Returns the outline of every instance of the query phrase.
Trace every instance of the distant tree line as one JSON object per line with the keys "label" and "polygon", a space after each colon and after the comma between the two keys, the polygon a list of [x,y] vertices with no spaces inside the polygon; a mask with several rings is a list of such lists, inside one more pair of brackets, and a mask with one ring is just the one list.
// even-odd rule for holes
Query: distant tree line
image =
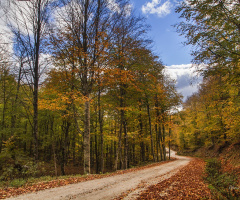
{"label": "distant tree line", "polygon": [[182,149],[188,148],[195,149],[203,146],[208,147],[218,144],[232,144],[240,141],[240,50],[240,16],[239,1],[235,0],[225,1],[226,0],[216,1],[211,0],[203,1],[196,0],[192,1],[184,1],[177,9],[184,21],[176,25],[178,31],[186,37],[186,43],[196,47],[192,53],[194,57],[193,63],[199,64],[198,72],[203,76],[203,82],[200,86],[198,92],[188,98],[184,105],[184,109],[177,118],[178,125],[175,132],[175,140],[178,145]]}

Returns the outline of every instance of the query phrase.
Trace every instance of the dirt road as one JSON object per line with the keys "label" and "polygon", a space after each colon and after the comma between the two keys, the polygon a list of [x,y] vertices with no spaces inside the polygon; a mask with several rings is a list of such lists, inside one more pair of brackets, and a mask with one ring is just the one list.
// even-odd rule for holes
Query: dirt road
{"label": "dirt road", "polygon": [[89,181],[69,185],[28,194],[23,195],[13,198],[8,198],[14,200],[68,200],[72,199],[83,200],[110,200],[116,198],[124,193],[127,193],[125,200],[134,199],[145,189],[149,186],[157,183],[175,174],[181,168],[189,163],[190,158],[178,156],[175,155],[175,152],[172,152],[172,157],[178,158],[177,160],[165,164],[128,173]]}

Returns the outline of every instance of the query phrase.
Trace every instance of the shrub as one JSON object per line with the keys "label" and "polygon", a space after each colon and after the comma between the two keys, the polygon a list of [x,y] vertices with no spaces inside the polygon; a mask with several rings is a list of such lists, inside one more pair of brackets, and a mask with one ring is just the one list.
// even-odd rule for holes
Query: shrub
{"label": "shrub", "polygon": [[235,200],[239,199],[240,192],[238,187],[237,186],[237,180],[238,180],[236,175],[232,173],[223,173],[221,169],[222,169],[221,163],[219,160],[215,159],[209,159],[211,160],[207,160],[205,170],[205,179],[209,184],[209,189],[210,187],[212,194],[217,198],[215,199],[220,199],[224,200],[226,199]]}
{"label": "shrub", "polygon": [[[13,180],[18,180],[27,179],[30,177],[37,177],[43,174],[45,170],[44,169],[44,163],[42,162],[35,163],[33,159],[27,156],[20,150],[15,148],[15,144],[16,140],[13,136],[7,140],[4,144],[3,149],[0,155],[0,181],[4,182],[9,183]],[[14,184],[18,186],[18,183]]]}
{"label": "shrub", "polygon": [[26,184],[27,180],[21,179],[15,179],[11,181],[9,185],[11,187],[20,187]]}
{"label": "shrub", "polygon": [[221,162],[216,159],[209,159],[208,161],[207,159],[205,170],[206,177],[209,182],[212,182],[215,178],[219,176],[221,172]]}

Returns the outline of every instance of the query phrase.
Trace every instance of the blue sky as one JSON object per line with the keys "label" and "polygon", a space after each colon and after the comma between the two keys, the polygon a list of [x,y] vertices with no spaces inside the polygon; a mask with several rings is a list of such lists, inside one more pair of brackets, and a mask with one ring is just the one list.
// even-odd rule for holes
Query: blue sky
{"label": "blue sky", "polygon": [[146,17],[147,23],[151,25],[151,29],[149,34],[152,39],[154,43],[154,50],[156,54],[160,56],[162,60],[164,65],[171,66],[169,65],[187,64],[191,63],[190,47],[183,46],[182,42],[185,40],[183,36],[179,36],[179,35],[173,25],[180,21],[179,14],[175,13],[175,8],[177,4],[176,1],[168,0],[169,1],[163,0],[131,0],[134,8],[135,12],[140,14],[145,17]]}
{"label": "blue sky", "polygon": [[192,61],[191,50],[192,47],[183,45],[185,38],[177,33],[173,25],[182,20],[179,18],[180,14],[174,12],[177,5],[181,0],[131,0],[135,12],[145,17],[147,23],[151,25],[151,28],[149,32],[149,36],[153,41],[153,49],[155,53],[159,56],[163,63],[166,67],[166,71],[170,76],[172,78],[176,80],[176,85],[178,92],[182,93],[184,100],[193,93],[197,91],[199,83],[201,83],[201,77],[196,79],[195,77],[194,68],[192,68],[191,59]]}

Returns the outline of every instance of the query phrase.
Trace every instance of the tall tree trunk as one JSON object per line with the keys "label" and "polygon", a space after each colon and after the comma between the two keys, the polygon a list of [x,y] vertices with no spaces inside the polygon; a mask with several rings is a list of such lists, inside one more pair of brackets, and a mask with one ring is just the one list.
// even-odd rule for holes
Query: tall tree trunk
{"label": "tall tree trunk", "polygon": [[140,127],[139,131],[139,135],[140,139],[141,143],[140,141],[141,154],[141,158],[142,162],[145,162],[145,147],[143,137],[144,137],[143,134],[143,127],[142,116],[141,112],[142,108],[141,110],[142,103],[140,98],[139,102],[140,106],[139,104],[139,112],[140,110],[139,119],[139,129]]}
{"label": "tall tree trunk", "polygon": [[33,129],[34,145],[34,152],[35,160],[38,161],[38,83],[35,81],[34,80],[35,84],[34,82],[33,103],[34,112],[33,119]]}
{"label": "tall tree trunk", "polygon": [[60,165],[61,173],[64,177],[65,173],[65,153],[64,146],[62,146],[61,149],[61,155],[62,153],[61,157],[61,161]]}
{"label": "tall tree trunk", "polygon": [[98,115],[99,119],[100,135],[100,150],[101,154],[100,167],[100,172],[103,173],[104,169],[104,151],[103,149],[104,145],[103,134],[103,115],[101,107],[101,91],[99,87],[98,96],[98,111],[99,111]]}
{"label": "tall tree trunk", "polygon": [[85,98],[87,98],[85,102],[85,108],[84,125],[84,134],[83,141],[84,159],[84,174],[90,174],[90,102],[89,95]]}
{"label": "tall tree trunk", "polygon": [[[156,115],[156,125],[155,125],[157,144],[157,150],[159,154],[160,152],[160,159],[162,162],[163,158],[163,156],[162,152],[163,154],[162,145],[162,133],[161,128],[162,130],[160,119],[160,115],[159,106],[158,97],[156,94],[155,99]],[[159,157],[159,155],[157,156]],[[158,159],[159,162],[159,158]]]}
{"label": "tall tree trunk", "polygon": [[65,166],[67,162],[67,150],[68,142],[69,130],[71,123],[65,120],[63,122],[62,128],[63,132],[63,136],[62,138],[63,142],[61,143],[63,143],[61,147],[61,152],[62,156],[61,163],[61,169],[62,175],[65,175]]}
{"label": "tall tree trunk", "polygon": [[76,134],[74,131],[72,141],[73,156],[73,164],[75,167],[76,163]]}
{"label": "tall tree trunk", "polygon": [[98,151],[99,153],[98,147],[98,143],[97,128],[97,120],[96,122],[95,137],[94,136],[95,144],[95,162],[96,166],[95,164],[96,169],[95,167],[96,173],[99,173],[100,169],[99,164],[99,155]]}
{"label": "tall tree trunk", "polygon": [[37,162],[39,158],[38,151],[38,96],[39,78],[39,63],[40,45],[41,26],[41,0],[38,0],[37,5],[38,6],[37,11],[37,29],[35,35],[35,58],[33,80],[34,78],[33,99],[33,128],[34,146],[34,151],[35,159]]}
{"label": "tall tree trunk", "polygon": [[57,165],[56,152],[55,145],[53,141],[52,145],[53,153],[54,162],[54,166],[55,176],[57,177],[58,176]]}
{"label": "tall tree trunk", "polygon": [[151,151],[153,158],[154,163],[156,161],[155,157],[154,148],[154,144],[152,131],[151,116],[150,112],[150,108],[149,103],[147,98],[147,111],[148,115],[149,129],[151,141]]}
{"label": "tall tree trunk", "polygon": [[170,114],[170,119],[169,132],[169,161],[171,156],[170,149],[171,143],[170,139],[171,135],[171,116]]}
{"label": "tall tree trunk", "polygon": [[[122,150],[121,141],[122,143],[122,138],[123,128],[124,130],[124,134],[125,132],[125,113],[123,109],[124,109],[124,99],[125,91],[123,84],[120,84],[120,103],[119,101],[120,107],[120,129],[119,134],[118,147],[116,155],[115,166],[116,171],[118,167],[118,162],[119,156],[120,154],[121,160],[120,158],[121,162],[121,168],[123,167],[122,162],[122,155],[121,157]],[[124,138],[128,137],[127,136],[126,134]],[[126,147],[126,142],[125,145]],[[124,149],[125,151],[125,148]]]}
{"label": "tall tree trunk", "polygon": [[162,131],[163,129],[162,134],[162,147],[164,162],[166,159],[166,151],[165,138],[165,127],[163,123],[162,126]]}
{"label": "tall tree trunk", "polygon": [[1,78],[0,81],[2,78],[3,85],[2,83],[3,99],[3,107],[2,118],[1,129],[0,129],[1,131],[2,129],[1,134],[0,136],[1,136],[0,140],[1,138],[0,145],[0,154],[2,150],[2,143],[4,139],[4,135],[5,121],[6,104],[6,79],[5,81],[6,77],[6,70],[3,66],[3,74],[2,76],[4,77],[0,77]]}
{"label": "tall tree trunk", "polygon": [[23,60],[21,57],[21,62],[18,75],[17,85],[17,89],[14,102],[12,114],[11,121],[11,128],[13,129],[15,128],[16,118],[16,112],[18,99],[19,95],[20,85],[21,78],[23,65]]}
{"label": "tall tree trunk", "polygon": [[119,169],[118,168],[118,164],[119,156],[121,153],[121,148],[122,134],[122,123],[120,123],[120,127],[118,139],[118,147],[116,151],[115,166],[115,170]]}
{"label": "tall tree trunk", "polygon": [[159,162],[159,148],[158,141],[159,143],[158,136],[158,126],[156,121],[155,124],[156,122],[155,127],[156,140],[156,144],[157,158],[157,162]]}
{"label": "tall tree trunk", "polygon": [[159,124],[158,127],[158,143],[160,151],[161,162],[163,160],[164,156],[163,154],[164,152],[162,148],[162,133],[163,135],[162,130],[162,124]]}
{"label": "tall tree trunk", "polygon": [[127,123],[125,118],[124,120],[124,168],[127,169],[128,167],[128,142],[127,127]]}
{"label": "tall tree trunk", "polygon": [[55,176],[58,176],[57,165],[56,149],[56,143],[54,135],[54,117],[53,117],[51,118],[50,119],[50,124],[51,138],[52,138],[51,140],[53,153],[54,165]]}
{"label": "tall tree trunk", "polygon": [[96,125],[93,126],[94,130],[92,131],[95,133],[94,136],[94,149],[93,158],[91,162],[93,161],[95,163],[94,167],[95,165],[95,173],[99,173],[100,171],[100,165],[99,150],[98,133],[97,135],[98,131],[98,116],[97,111],[98,113],[97,106],[98,105],[94,105],[94,111],[96,114],[96,116],[95,123],[91,122]]}
{"label": "tall tree trunk", "polygon": [[82,79],[83,93],[86,98],[84,112],[84,135],[83,139],[84,167],[84,174],[90,174],[90,170],[91,164],[90,166],[91,159],[91,155],[90,157],[91,152],[90,145],[90,98],[89,100],[90,94],[90,87],[88,79],[89,74],[88,65],[88,57],[87,59],[88,51],[88,37],[87,33],[88,29],[88,23],[89,15],[88,11],[89,7],[89,0],[85,0],[87,1],[84,1],[84,18],[82,38],[83,38],[83,51],[85,55],[83,61],[83,71]]}

